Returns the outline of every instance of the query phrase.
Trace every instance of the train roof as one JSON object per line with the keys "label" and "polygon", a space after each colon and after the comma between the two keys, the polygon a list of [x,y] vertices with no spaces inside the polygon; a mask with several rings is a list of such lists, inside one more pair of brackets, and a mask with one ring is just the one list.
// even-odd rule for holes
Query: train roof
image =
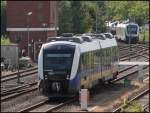
{"label": "train roof", "polygon": [[106,36],[109,35],[111,36],[111,34],[107,33],[104,34],[100,34],[106,38],[104,39],[102,39],[98,36],[100,35],[94,36],[88,36],[86,35],[82,36],[66,37],[62,37],[50,38],[49,36],[48,40],[49,42],[45,44],[44,45],[46,46],[50,44],[64,43],[67,44],[75,45],[79,46],[81,54],[82,53],[89,51],[93,51],[98,49],[109,48],[107,47],[117,46],[117,44],[116,39],[112,37],[112,38]]}
{"label": "train roof", "polygon": [[132,22],[130,23],[123,23],[117,24],[116,28],[117,27],[126,27],[128,25],[134,25],[138,26],[138,24]]}

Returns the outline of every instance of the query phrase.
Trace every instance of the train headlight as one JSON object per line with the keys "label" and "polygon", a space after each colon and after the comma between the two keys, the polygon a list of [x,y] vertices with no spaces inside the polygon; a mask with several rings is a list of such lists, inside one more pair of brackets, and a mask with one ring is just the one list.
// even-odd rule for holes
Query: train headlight
{"label": "train headlight", "polygon": [[60,82],[53,82],[52,85],[52,90],[58,92],[60,91],[61,87],[61,86]]}

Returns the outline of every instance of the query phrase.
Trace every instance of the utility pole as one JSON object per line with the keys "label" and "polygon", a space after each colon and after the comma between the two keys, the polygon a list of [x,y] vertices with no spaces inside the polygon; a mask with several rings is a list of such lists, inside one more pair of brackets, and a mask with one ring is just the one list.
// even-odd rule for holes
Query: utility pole
{"label": "utility pole", "polygon": [[96,35],[97,33],[97,4],[96,6]]}
{"label": "utility pole", "polygon": [[19,44],[21,40],[20,36],[17,36],[16,39],[16,41],[18,49],[16,50],[18,50],[18,54],[17,67],[17,83],[20,84],[21,83],[20,80],[20,76],[19,67],[20,69],[19,64]]}
{"label": "utility pole", "polygon": [[47,34],[46,29],[47,23],[44,23],[41,25],[45,28],[44,32],[45,34],[46,39],[47,38]]}
{"label": "utility pole", "polygon": [[28,57],[30,57],[30,51],[29,53],[30,48],[30,44],[29,33],[29,16],[32,15],[32,12],[28,12],[27,15],[27,22],[28,34]]}
{"label": "utility pole", "polygon": [[18,60],[17,71],[18,71],[17,76],[17,83],[20,84],[20,76],[19,67],[20,69],[19,64],[19,44],[17,44],[18,50]]}
{"label": "utility pole", "polygon": [[131,35],[129,31],[129,62],[131,59]]}
{"label": "utility pole", "polygon": [[58,23],[58,3],[59,2],[55,1],[56,6],[55,13],[55,34],[57,37],[57,33]]}

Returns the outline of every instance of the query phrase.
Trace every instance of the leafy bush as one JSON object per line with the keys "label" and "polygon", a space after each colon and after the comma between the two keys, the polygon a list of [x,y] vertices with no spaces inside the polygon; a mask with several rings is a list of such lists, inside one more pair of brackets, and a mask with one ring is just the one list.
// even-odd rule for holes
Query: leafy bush
{"label": "leafy bush", "polygon": [[19,59],[19,65],[20,69],[24,68],[33,67],[31,59],[28,57],[23,57]]}
{"label": "leafy bush", "polygon": [[[144,41],[149,41],[149,30],[144,30],[146,31],[142,30],[140,34],[140,39],[141,41],[146,40]],[[145,40],[144,38],[145,36]]]}
{"label": "leafy bush", "polygon": [[136,102],[131,102],[133,103],[128,103],[127,105],[123,107],[122,112],[142,112],[142,108],[140,104]]}
{"label": "leafy bush", "polygon": [[6,45],[11,44],[10,39],[7,37],[2,35],[1,38],[1,45]]}

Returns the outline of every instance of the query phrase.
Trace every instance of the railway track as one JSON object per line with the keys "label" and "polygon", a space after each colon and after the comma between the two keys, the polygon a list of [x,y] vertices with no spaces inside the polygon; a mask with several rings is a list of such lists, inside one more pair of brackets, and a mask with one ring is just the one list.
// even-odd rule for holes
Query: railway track
{"label": "railway track", "polygon": [[[145,47],[141,46],[143,47],[133,47],[135,48],[131,47],[131,49],[132,51],[136,53],[137,52],[143,50],[144,51],[145,50],[149,50],[149,47]],[[119,49],[120,53],[124,52],[123,53],[126,51],[128,51],[125,53],[129,52],[129,48],[123,47],[123,49]],[[134,50],[135,51],[133,51],[133,50]]]}
{"label": "railway track", "polygon": [[[37,66],[36,68],[28,69],[29,70],[24,70],[20,72],[20,77],[23,77],[28,76],[34,74],[35,74],[39,71],[37,71]],[[17,72],[7,75],[3,76],[1,76],[1,83],[4,82],[15,79],[18,77]]]}
{"label": "railway track", "polygon": [[143,111],[145,112],[149,112],[149,104],[145,104],[147,105],[143,106]]}
{"label": "railway track", "polygon": [[145,57],[143,58],[149,59],[149,56],[143,54],[146,54],[147,50],[143,51],[142,49],[140,52],[139,50],[137,55],[137,53],[133,53],[121,56],[120,59],[122,61],[128,60],[129,59],[129,55],[131,55],[130,58],[134,58],[140,56]]}
{"label": "railway track", "polygon": [[[9,90],[2,90],[1,93],[1,101],[3,102],[16,97],[22,95],[26,94],[26,93],[34,91],[38,89],[37,87],[31,88],[32,87],[38,84],[36,83],[38,82],[32,82],[34,83],[24,84],[25,85],[15,87]],[[119,73],[121,73],[128,70],[129,69],[130,69],[136,66],[135,64],[134,66],[130,66],[126,68],[119,71]]]}
{"label": "railway track", "polygon": [[[48,100],[44,100],[46,101],[43,101],[37,104],[32,105],[29,107],[21,110],[18,112],[27,112],[25,111],[30,112],[38,112],[40,111],[45,112],[49,112],[54,111],[58,109],[59,109],[67,104],[69,104],[69,102],[66,102],[62,103],[55,105],[57,104],[53,105],[55,104],[50,104],[49,105]],[[34,91],[30,88],[30,90],[27,90],[20,93],[22,94],[16,94],[18,93],[14,94],[16,96],[8,96],[7,98],[9,99],[4,98],[1,100],[2,102],[18,96],[29,92],[30,92]],[[123,79],[124,78],[137,72],[139,70],[134,70],[136,71],[131,72],[124,76],[120,77],[119,78],[114,80],[113,82],[116,82]],[[121,73],[127,71],[132,68],[138,65],[133,65],[135,66],[130,66],[126,68],[119,71],[119,73]],[[10,91],[5,91],[6,93]],[[37,90],[37,88],[34,89]],[[25,85],[24,86],[25,88]],[[4,92],[3,93],[4,95]]]}
{"label": "railway track", "polygon": [[[117,78],[115,81],[112,82],[114,83],[122,80],[128,76],[132,76],[133,73],[134,75],[134,71],[133,71],[131,72],[130,72],[123,76],[120,76],[118,80]],[[61,109],[59,109],[56,111],[63,112],[67,112],[67,109],[71,109],[73,105],[67,105],[69,106],[65,107],[65,110]],[[119,71],[119,73],[121,73],[127,71],[132,68],[138,65],[133,65],[135,66],[130,66],[126,68]],[[78,106],[78,108],[75,104],[75,106],[77,109],[81,107]],[[96,92],[97,93],[93,93],[95,94],[99,93],[95,90]],[[136,72],[135,73],[139,70],[135,70]],[[90,97],[93,97],[91,94]],[[81,110],[76,110],[79,111]],[[93,111],[88,111],[91,112]],[[146,68],[146,67],[145,66],[145,68]],[[94,112],[95,112],[95,111],[94,110]]]}
{"label": "railway track", "polygon": [[[131,49],[149,49],[149,46],[145,45],[141,45],[137,44],[139,45],[131,45]],[[127,46],[119,46],[119,50],[122,51],[129,50],[130,49],[129,45],[125,45]]]}
{"label": "railway track", "polygon": [[[142,98],[146,95],[149,95],[149,88],[145,90],[141,92],[141,93],[130,99],[128,103],[130,103],[134,101],[138,100]],[[114,112],[121,112],[123,106],[119,106],[118,108],[113,111]],[[143,110],[146,110],[148,108],[149,104],[147,104],[143,106]]]}
{"label": "railway track", "polygon": [[[16,92],[26,89],[25,88],[27,88],[37,84],[37,82],[31,82],[33,83],[26,84],[12,88],[8,90],[1,90],[1,96],[5,96],[13,93]],[[24,88],[24,89],[23,89],[23,88]]]}
{"label": "railway track", "polygon": [[[16,98],[17,97],[36,90],[39,88],[36,87],[37,83],[38,82],[34,82],[32,83],[27,84],[20,86],[16,87],[9,90],[5,90],[1,92],[1,102],[3,102],[13,98]],[[127,75],[126,76],[122,76],[112,81],[113,82],[115,82],[124,78],[137,72],[139,70],[136,70],[131,72]],[[138,65],[132,65],[134,66],[130,66],[126,68],[119,71],[119,74],[124,73],[122,72],[128,71],[128,70],[133,68],[137,66]],[[144,66],[144,69],[148,67],[147,65],[145,68]]]}
{"label": "railway track", "polygon": [[[146,59],[143,61],[147,61],[149,58],[150,57],[143,55],[145,54],[139,55],[135,55],[137,54],[130,56],[130,58],[136,58],[142,56],[144,58]],[[124,61],[129,60],[129,56],[128,56],[121,58],[120,61]]]}
{"label": "railway track", "polygon": [[147,59],[149,59],[149,47],[141,45],[139,46],[136,47],[136,45],[134,49],[132,46],[132,51],[130,53],[130,55],[128,50],[130,48],[128,47],[129,48],[125,47],[121,47],[124,48],[120,50],[120,56],[121,54],[120,59],[123,61],[129,59],[126,57],[130,57],[128,56],[131,55],[131,59],[132,58],[136,57],[141,56]]}
{"label": "railway track", "polygon": [[[17,75],[18,72],[13,72],[13,73],[0,76],[1,79],[4,78],[15,75]],[[20,71],[20,74],[30,71],[37,70],[37,67],[32,67],[34,68],[30,68],[25,70]]]}
{"label": "railway track", "polygon": [[1,102],[7,101],[11,99],[15,98],[19,96],[24,95],[30,92],[36,91],[38,88],[37,89],[36,84],[33,85],[32,83],[32,87],[30,86],[20,90],[8,92],[3,93],[5,92],[3,92],[1,96]]}
{"label": "railway track", "polygon": [[[111,81],[113,83],[121,80],[125,78],[134,74],[138,72],[138,69],[137,69],[133,71],[131,71],[125,75],[121,76],[118,77],[118,78]],[[150,66],[144,66],[143,69],[145,69],[149,67]],[[134,66],[136,66],[135,64]]]}
{"label": "railway track", "polygon": [[70,100],[67,100],[67,101],[57,104],[50,104],[48,99],[44,100],[39,103],[33,105],[24,109],[23,109],[18,112],[51,112],[56,110],[66,105],[75,101],[77,99],[74,98]]}
{"label": "railway track", "polygon": [[[1,95],[2,95],[1,100],[3,102],[12,98],[15,98],[16,97],[27,93],[30,92],[37,90],[37,87],[33,88],[26,88],[31,85],[27,84],[26,85],[20,86],[17,87],[10,90],[7,90],[3,91]],[[1,82],[2,82],[10,80],[17,78],[17,75],[14,74],[12,78],[11,76],[11,75],[6,76],[7,77],[2,77]],[[37,72],[36,68],[35,70],[31,70],[31,68],[30,71],[33,71],[30,73],[28,72],[29,70],[27,71],[20,72],[22,73],[21,77],[28,76],[28,75],[37,73]],[[44,103],[46,104],[42,106],[49,106],[47,110],[46,111],[44,110],[45,112],[52,111],[58,107],[55,107],[60,105],[57,105],[53,106],[47,104],[49,103]],[[137,72],[139,70],[136,70],[130,73],[128,73],[128,75],[120,77],[119,78],[114,80],[113,82],[116,82],[124,78],[133,74]],[[119,71],[119,73],[121,73],[130,69],[138,65],[133,65],[135,66],[130,66],[126,68]],[[37,111],[41,108],[34,109],[31,109],[30,107],[31,111]],[[16,92],[16,90],[17,90],[19,89],[23,89],[21,90]],[[20,111],[18,112],[23,112],[25,109]],[[61,103],[62,106],[64,103]],[[38,83],[36,82],[37,83],[32,83],[34,84]],[[21,88],[25,87],[24,88],[24,89]],[[53,109],[50,109],[51,108]]]}

